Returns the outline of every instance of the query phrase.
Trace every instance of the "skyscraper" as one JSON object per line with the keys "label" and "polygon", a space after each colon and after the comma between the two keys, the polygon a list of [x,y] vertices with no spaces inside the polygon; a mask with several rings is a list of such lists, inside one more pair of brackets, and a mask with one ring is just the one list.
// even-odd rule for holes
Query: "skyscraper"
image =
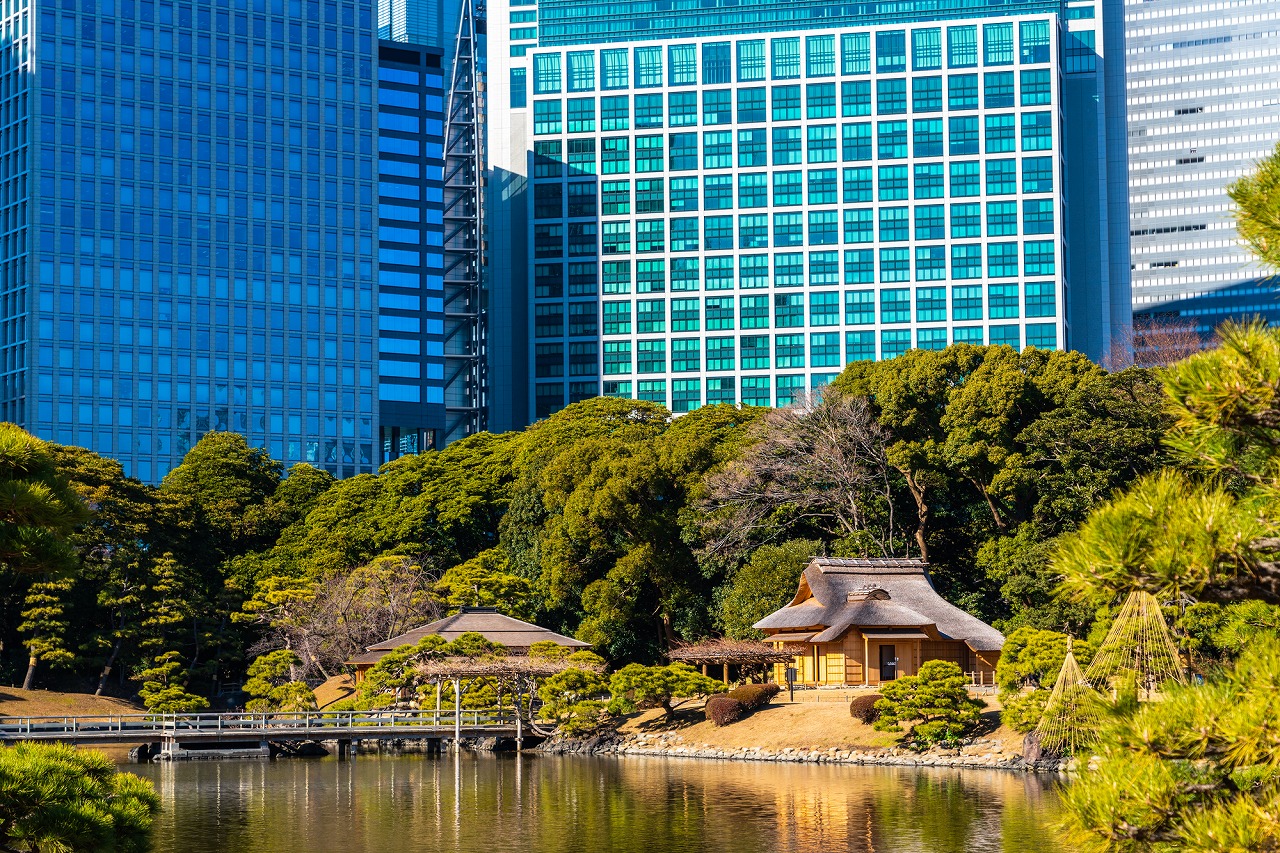
{"label": "skyscraper", "polygon": [[1178,0],[1132,0],[1126,4],[1132,226],[1133,299],[1135,312],[1174,318],[1206,334],[1228,317],[1262,316],[1280,323],[1280,290],[1239,241],[1225,187],[1247,172],[1280,141],[1280,96],[1275,87],[1280,58],[1280,0],[1240,0],[1218,7]]}
{"label": "skyscraper", "polygon": [[109,0],[71,5],[31,0],[13,4],[4,20],[3,95],[7,121],[0,164],[7,230],[0,266],[3,289],[1,415],[48,439],[85,446],[122,460],[128,472],[146,480],[158,480],[205,430],[234,429],[285,462],[308,461],[341,475],[373,470],[376,460],[375,12],[372,2],[339,3],[334,0],[241,0],[226,4]]}
{"label": "skyscraper", "polygon": [[848,360],[890,358],[912,347],[940,348],[957,341],[1077,349],[1100,358],[1129,316],[1123,62],[1123,21],[1116,1],[1078,3],[867,3],[852,7],[803,2],[704,3],[677,8],[650,0],[603,3],[501,1],[489,7],[491,201],[492,287],[511,290],[512,355],[494,354],[494,374],[524,375],[528,395],[497,402],[514,424],[544,416],[571,402],[601,393],[658,401],[679,412],[718,402],[784,406],[799,392],[828,383]]}
{"label": "skyscraper", "polygon": [[442,50],[404,43],[381,42],[378,51],[379,202],[377,207],[379,244],[378,284],[380,461],[437,447],[444,429],[445,333],[443,266],[443,137],[444,103]]}

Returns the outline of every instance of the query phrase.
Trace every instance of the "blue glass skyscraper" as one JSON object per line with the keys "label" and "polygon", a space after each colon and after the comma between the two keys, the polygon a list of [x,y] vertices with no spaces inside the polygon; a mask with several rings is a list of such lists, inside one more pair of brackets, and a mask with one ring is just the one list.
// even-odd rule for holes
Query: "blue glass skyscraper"
{"label": "blue glass skyscraper", "polygon": [[0,415],[54,441],[78,444],[121,459],[130,474],[156,481],[208,430],[234,429],[285,462],[307,461],[341,475],[373,470],[377,460],[376,28],[373,2],[338,3],[334,0],[235,0],[226,3],[101,0],[67,4],[30,0],[9,5],[0,57],[0,108],[5,118],[0,174],[5,234],[0,261]]}
{"label": "blue glass skyscraper", "polygon": [[936,349],[958,342],[1078,349],[1098,359],[1130,317],[1122,17],[1119,0],[1073,2],[874,2],[841,5],[818,1],[502,0],[489,6],[491,213],[491,291],[504,299],[493,362],[496,425],[518,425],[599,393],[659,401],[680,413],[711,403],[785,405],[801,392],[827,383],[849,360],[890,358],[913,347]]}

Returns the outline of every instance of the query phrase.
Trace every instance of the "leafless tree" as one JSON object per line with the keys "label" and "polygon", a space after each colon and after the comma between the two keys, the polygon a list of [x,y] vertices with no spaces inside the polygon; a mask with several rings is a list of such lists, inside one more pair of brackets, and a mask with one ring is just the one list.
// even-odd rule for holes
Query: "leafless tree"
{"label": "leafless tree", "polygon": [[289,648],[303,660],[303,676],[327,678],[340,671],[342,663],[363,652],[368,646],[395,636],[441,616],[441,604],[430,595],[435,578],[409,557],[387,555],[347,572],[335,573],[315,583],[310,595],[298,595],[286,611],[278,611],[271,625],[273,630],[250,650],[253,655],[279,648]]}
{"label": "leafless tree", "polygon": [[739,459],[709,477],[703,507],[709,519],[705,528],[708,553],[726,555],[742,552],[763,536],[777,535],[804,523],[816,524],[837,537],[863,535],[885,556],[893,554],[896,529],[891,490],[893,470],[886,459],[885,437],[865,398],[849,396],[827,387],[819,394],[806,395],[788,407],[771,411],[757,424],[758,438]]}
{"label": "leafless tree", "polygon": [[1172,313],[1135,314],[1131,326],[1114,336],[1111,349],[1103,361],[1108,370],[1117,371],[1130,366],[1149,367],[1161,367],[1169,365],[1217,345],[1217,334],[1201,334],[1194,319],[1184,318]]}

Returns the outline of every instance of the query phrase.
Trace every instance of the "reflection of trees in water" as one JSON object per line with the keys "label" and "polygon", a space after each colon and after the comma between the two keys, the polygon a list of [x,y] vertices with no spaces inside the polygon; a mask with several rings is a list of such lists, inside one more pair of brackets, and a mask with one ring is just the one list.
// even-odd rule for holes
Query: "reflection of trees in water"
{"label": "reflection of trees in water", "polygon": [[736,853],[847,851],[854,853],[1028,853],[1057,853],[1045,827],[1057,818],[1057,794],[1037,778],[1012,773],[644,759],[425,757],[382,758],[364,755],[350,762],[199,763],[146,769],[166,801],[157,832],[156,853],[264,853],[284,850],[341,849],[346,853],[442,849],[463,853],[578,853],[587,849],[619,853],[680,853],[729,844]]}

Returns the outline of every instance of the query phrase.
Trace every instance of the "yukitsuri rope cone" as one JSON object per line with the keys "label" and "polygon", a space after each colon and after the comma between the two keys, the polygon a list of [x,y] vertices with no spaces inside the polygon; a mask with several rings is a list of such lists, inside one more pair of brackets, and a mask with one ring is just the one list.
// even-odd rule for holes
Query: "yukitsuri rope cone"
{"label": "yukitsuri rope cone", "polygon": [[1113,676],[1130,675],[1136,678],[1137,686],[1149,696],[1165,682],[1187,683],[1172,636],[1156,598],[1148,592],[1135,591],[1130,593],[1085,674],[1085,679],[1093,686],[1105,690]]}
{"label": "yukitsuri rope cone", "polygon": [[1069,638],[1067,653],[1046,705],[1046,709],[1035,731],[1045,756],[1062,757],[1074,755],[1094,741],[1099,720],[1097,704],[1099,696],[1086,680],[1073,654]]}

